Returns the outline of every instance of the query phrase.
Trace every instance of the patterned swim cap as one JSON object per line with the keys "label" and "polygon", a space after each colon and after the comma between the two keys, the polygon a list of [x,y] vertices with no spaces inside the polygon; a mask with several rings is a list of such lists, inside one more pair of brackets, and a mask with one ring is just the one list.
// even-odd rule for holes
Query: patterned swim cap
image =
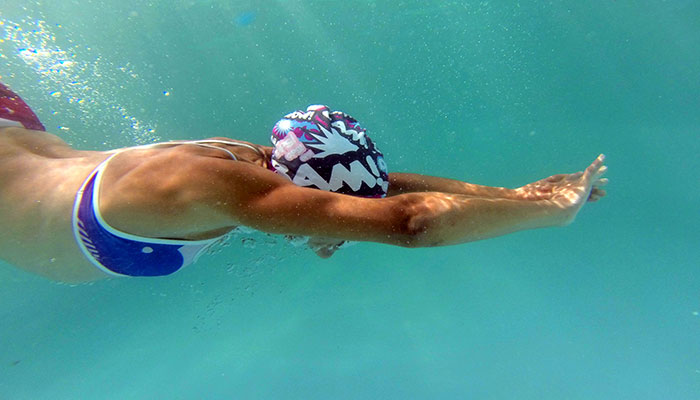
{"label": "patterned swim cap", "polygon": [[308,107],[306,111],[296,111],[289,114],[275,124],[272,130],[271,141],[275,148],[272,154],[272,165],[277,172],[287,177],[296,185],[309,187],[362,197],[385,197],[388,189],[388,176],[387,167],[382,154],[366,134],[366,130],[352,117],[340,111],[331,111],[327,106],[315,105]]}

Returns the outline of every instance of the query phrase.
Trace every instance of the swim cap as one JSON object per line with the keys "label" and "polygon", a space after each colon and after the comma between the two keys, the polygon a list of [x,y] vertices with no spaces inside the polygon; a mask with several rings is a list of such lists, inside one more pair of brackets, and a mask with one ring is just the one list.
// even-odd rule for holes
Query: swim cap
{"label": "swim cap", "polygon": [[363,197],[385,197],[388,189],[388,176],[387,167],[382,154],[366,134],[366,130],[352,117],[340,111],[332,111],[325,105],[311,105],[305,112],[300,110],[289,114],[275,124],[272,130],[271,141],[274,147],[272,155],[272,165],[277,172],[287,177],[296,185]]}

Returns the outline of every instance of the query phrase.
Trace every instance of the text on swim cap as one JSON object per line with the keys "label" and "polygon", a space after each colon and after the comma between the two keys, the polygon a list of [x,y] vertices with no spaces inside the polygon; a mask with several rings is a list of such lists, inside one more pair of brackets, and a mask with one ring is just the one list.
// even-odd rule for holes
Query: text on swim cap
{"label": "text on swim cap", "polygon": [[316,172],[312,167],[307,164],[302,164],[298,169],[296,174],[292,180],[295,185],[302,186],[314,186],[322,190],[331,191],[338,191],[345,183],[354,191],[358,191],[363,182],[371,188],[378,184],[386,193],[388,186],[388,182],[384,181],[379,175],[376,164],[372,158],[368,156],[367,160],[370,164],[370,169],[377,174],[370,173],[367,169],[360,161],[356,160],[349,164],[349,170],[343,165],[339,163],[333,166],[330,179],[328,182]]}

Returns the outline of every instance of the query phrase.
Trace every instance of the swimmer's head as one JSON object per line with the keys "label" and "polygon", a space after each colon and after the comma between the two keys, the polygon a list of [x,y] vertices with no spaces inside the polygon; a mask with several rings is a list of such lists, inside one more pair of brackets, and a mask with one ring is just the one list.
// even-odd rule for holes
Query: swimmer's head
{"label": "swimmer's head", "polygon": [[366,130],[352,117],[340,111],[332,111],[326,106],[314,105],[308,107],[306,111],[296,111],[287,115],[275,124],[272,130],[271,141],[274,147],[272,155],[272,165],[276,171],[298,185],[362,197],[385,197],[388,189],[388,170],[382,154],[366,134]]}

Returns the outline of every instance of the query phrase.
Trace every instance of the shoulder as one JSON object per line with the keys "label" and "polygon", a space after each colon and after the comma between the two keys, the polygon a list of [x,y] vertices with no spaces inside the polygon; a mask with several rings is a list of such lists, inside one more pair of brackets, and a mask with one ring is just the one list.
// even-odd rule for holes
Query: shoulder
{"label": "shoulder", "polygon": [[[224,208],[242,206],[252,202],[277,185],[285,184],[276,174],[253,164],[217,157],[216,149],[187,149],[184,145],[165,149],[148,149],[130,151],[115,155],[105,169],[100,188],[100,209],[108,223],[119,229],[135,234],[180,237],[183,231],[190,235],[235,225],[235,213],[225,212]],[[213,151],[213,156],[207,155],[206,151]]]}
{"label": "shoulder", "polygon": [[151,202],[173,204],[178,202],[188,207],[200,207],[220,203],[222,199],[243,203],[251,201],[281,186],[295,186],[286,179],[260,165],[244,161],[236,161],[219,149],[194,146],[177,146],[170,148],[147,149],[140,152],[135,151],[117,155],[105,171],[104,183],[114,188],[115,196],[130,197],[130,201],[140,204]]}

